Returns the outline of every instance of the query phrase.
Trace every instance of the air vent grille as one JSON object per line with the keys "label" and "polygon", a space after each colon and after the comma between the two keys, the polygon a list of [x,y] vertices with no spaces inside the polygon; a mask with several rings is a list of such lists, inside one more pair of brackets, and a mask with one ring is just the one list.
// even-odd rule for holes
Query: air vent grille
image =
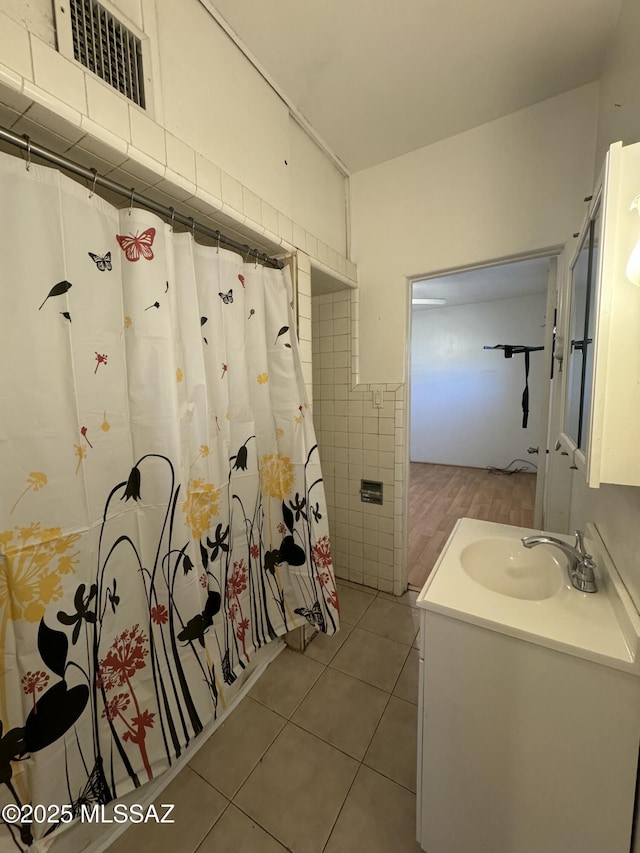
{"label": "air vent grille", "polygon": [[72,28],[73,49],[75,59],[142,108],[145,108],[141,41],[116,18],[95,0],[70,0],[69,4]]}

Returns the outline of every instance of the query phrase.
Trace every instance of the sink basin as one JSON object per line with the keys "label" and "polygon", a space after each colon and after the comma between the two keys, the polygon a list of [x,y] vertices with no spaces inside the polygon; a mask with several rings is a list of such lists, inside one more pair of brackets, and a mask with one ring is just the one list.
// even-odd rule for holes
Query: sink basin
{"label": "sink basin", "polygon": [[460,563],[468,576],[487,589],[514,598],[539,601],[550,598],[557,594],[565,582],[566,574],[566,558],[561,554],[557,559],[550,549],[543,546],[530,549],[525,549],[519,539],[501,538],[481,538],[468,544],[460,553]]}
{"label": "sink basin", "polygon": [[[567,559],[557,548],[541,545],[526,550],[521,543],[522,536],[549,535],[544,530],[523,528],[475,519],[463,518],[458,520],[417,600],[417,606],[428,612],[490,630],[640,676],[640,617],[595,527],[591,524],[586,527],[586,544],[598,567],[599,588],[596,594],[583,593],[573,588],[568,580]],[[554,533],[569,544],[573,537]],[[452,622],[439,622],[443,631]]]}

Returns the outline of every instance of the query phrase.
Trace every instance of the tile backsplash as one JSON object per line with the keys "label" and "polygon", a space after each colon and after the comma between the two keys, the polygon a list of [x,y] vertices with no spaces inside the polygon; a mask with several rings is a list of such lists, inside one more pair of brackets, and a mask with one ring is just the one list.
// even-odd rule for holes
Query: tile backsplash
{"label": "tile backsplash", "polygon": [[[405,463],[404,386],[357,384],[358,343],[357,334],[358,290],[345,289],[332,293],[312,297],[313,414],[325,482],[334,565],[338,577],[398,595],[406,589],[404,549],[404,479]],[[360,489],[362,479],[383,482],[383,504],[379,505],[361,502]],[[374,396],[382,404],[374,407]]]}

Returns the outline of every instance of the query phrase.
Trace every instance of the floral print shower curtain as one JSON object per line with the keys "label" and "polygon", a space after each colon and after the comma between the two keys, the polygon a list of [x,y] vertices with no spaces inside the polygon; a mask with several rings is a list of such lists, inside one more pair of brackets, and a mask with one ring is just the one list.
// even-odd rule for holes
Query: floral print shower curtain
{"label": "floral print shower curtain", "polygon": [[197,245],[190,234],[178,234],[151,213],[136,209],[120,211],[56,171],[0,154],[0,406],[0,806],[39,804],[49,809],[46,824],[17,820],[0,824],[0,851],[20,849],[78,814],[82,804],[105,804],[164,772],[225,707],[234,682],[259,648],[304,622],[330,634],[338,628],[338,604],[332,568],[322,477],[294,330],[289,272],[259,267],[226,250]]}

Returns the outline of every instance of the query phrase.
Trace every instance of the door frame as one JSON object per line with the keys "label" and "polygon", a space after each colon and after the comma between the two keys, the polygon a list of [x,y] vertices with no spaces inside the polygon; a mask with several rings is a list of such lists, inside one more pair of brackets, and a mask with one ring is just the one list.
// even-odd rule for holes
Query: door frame
{"label": "door frame", "polygon": [[554,334],[555,330],[554,315],[558,307],[558,255],[549,258],[549,267],[545,315],[546,319],[544,345],[544,375],[546,379],[546,394],[543,390],[541,406],[538,447],[538,463],[536,477],[536,487],[533,524],[535,528],[543,529],[545,525],[546,503],[546,491],[549,448],[551,397],[553,392],[552,375]]}
{"label": "door frame", "polygon": [[545,485],[550,431],[549,416],[551,409],[551,395],[553,388],[551,377],[552,345],[553,339],[553,312],[556,308],[558,287],[558,259],[564,248],[561,244],[542,249],[505,257],[492,259],[485,262],[406,276],[406,331],[405,362],[405,450],[403,463],[405,488],[403,506],[405,520],[403,549],[405,556],[404,574],[406,579],[408,572],[407,560],[409,531],[408,524],[410,480],[411,414],[411,400],[412,294],[413,282],[483,269],[534,259],[548,258],[550,265],[547,287],[545,343],[545,389],[542,394],[543,410],[540,425],[538,462],[536,476],[536,489],[534,513],[534,526],[542,527],[545,513]]}

